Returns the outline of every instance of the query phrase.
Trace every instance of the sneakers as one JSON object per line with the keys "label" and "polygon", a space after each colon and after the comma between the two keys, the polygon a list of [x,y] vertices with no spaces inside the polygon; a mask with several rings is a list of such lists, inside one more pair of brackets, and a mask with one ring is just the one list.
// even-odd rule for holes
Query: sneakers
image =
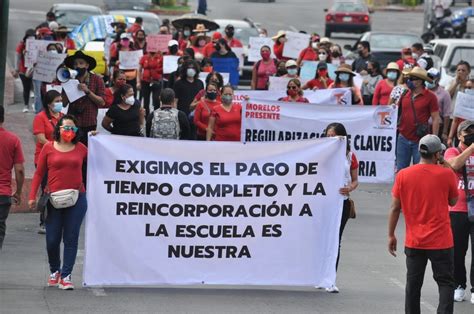
{"label": "sneakers", "polygon": [[68,277],[62,278],[60,279],[58,287],[63,290],[73,290],[74,288],[74,286],[71,279],[71,275],[66,276]]}
{"label": "sneakers", "polygon": [[58,286],[60,279],[60,275],[59,271],[57,271],[55,272],[50,274],[47,285],[50,287],[54,287]]}
{"label": "sneakers", "polygon": [[474,292],[472,293],[471,294],[471,299],[470,300],[471,304],[474,304]]}
{"label": "sneakers", "polygon": [[39,234],[46,234],[46,230],[44,224],[42,224],[39,226],[38,233]]}
{"label": "sneakers", "polygon": [[[465,301],[464,300],[466,294],[465,291],[466,290],[459,286],[455,289],[454,296],[454,301],[459,302]],[[471,300],[472,302],[472,298],[471,296]]]}
{"label": "sneakers", "polygon": [[26,107],[21,111],[24,113],[28,113],[29,111],[28,107]]}
{"label": "sneakers", "polygon": [[337,286],[334,285],[329,288],[326,288],[326,292],[331,293],[339,293],[339,288],[338,290]]}

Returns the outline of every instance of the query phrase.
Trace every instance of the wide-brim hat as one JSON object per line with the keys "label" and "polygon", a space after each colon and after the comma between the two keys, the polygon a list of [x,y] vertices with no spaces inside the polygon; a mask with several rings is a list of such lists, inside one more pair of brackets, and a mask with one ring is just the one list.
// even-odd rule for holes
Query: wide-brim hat
{"label": "wide-brim hat", "polygon": [[208,28],[207,30],[204,24],[197,24],[195,29],[192,31],[195,33],[199,33],[208,32],[209,30]]}
{"label": "wide-brim hat", "polygon": [[77,59],[82,59],[86,61],[89,65],[89,69],[87,70],[91,71],[95,68],[97,64],[95,59],[94,58],[90,56],[85,54],[83,51],[79,50],[80,51],[76,51],[74,55],[69,56],[65,58],[64,63],[67,67],[73,69],[74,67],[74,61]]}
{"label": "wide-brim hat", "polygon": [[59,33],[68,33],[71,32],[67,30],[69,29],[65,26],[59,26],[59,28],[54,32]]}
{"label": "wide-brim hat", "polygon": [[397,71],[399,74],[400,76],[401,72],[400,69],[397,63],[395,62],[390,62],[384,70],[385,77],[386,76],[388,71],[390,70],[395,71]]}
{"label": "wide-brim hat", "polygon": [[350,65],[346,64],[341,64],[337,69],[335,72],[335,74],[345,73],[349,74],[353,76],[356,76],[356,73],[353,72]]}
{"label": "wide-brim hat", "polygon": [[408,74],[408,76],[415,77],[427,82],[432,83],[433,80],[427,75],[427,71],[421,67],[415,66]]}
{"label": "wide-brim hat", "polygon": [[278,40],[280,37],[285,36],[286,36],[286,31],[281,30],[279,31],[278,31],[277,35],[273,36],[272,39],[273,40]]}

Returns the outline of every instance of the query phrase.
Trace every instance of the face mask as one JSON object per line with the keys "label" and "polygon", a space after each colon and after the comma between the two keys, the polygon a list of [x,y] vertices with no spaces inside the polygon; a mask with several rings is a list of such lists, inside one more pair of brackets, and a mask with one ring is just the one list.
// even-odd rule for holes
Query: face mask
{"label": "face mask", "polygon": [[63,106],[62,102],[55,102],[54,105],[53,109],[52,107],[53,112],[57,113],[60,112],[61,112],[61,111],[63,107]]}
{"label": "face mask", "polygon": [[56,50],[48,50],[48,52],[54,54],[58,54],[58,51]]}
{"label": "face mask", "polygon": [[261,53],[262,59],[267,60],[269,59],[271,54],[270,53],[269,51],[262,51]]}
{"label": "face mask", "polygon": [[416,60],[417,60],[419,56],[417,55],[419,54],[413,53],[412,54],[412,58]]}
{"label": "face mask", "polygon": [[318,43],[316,42],[312,42],[311,45],[312,48],[314,49],[318,49]]}
{"label": "face mask", "polygon": [[75,69],[77,72],[77,77],[82,77],[86,72],[87,71],[86,68],[76,67]]}
{"label": "face mask", "polygon": [[320,69],[322,70],[318,70],[318,73],[320,77],[326,77],[328,73],[329,72],[325,69]]}
{"label": "face mask", "polygon": [[416,87],[414,83],[409,78],[406,83],[407,87],[411,90],[415,89]]}
{"label": "face mask", "polygon": [[346,73],[342,73],[338,75],[340,80],[343,82],[348,82],[350,77],[350,75]]}
{"label": "face mask", "polygon": [[430,83],[426,81],[425,82],[425,86],[429,89],[433,89],[437,86],[436,85],[435,83]]}
{"label": "face mask", "polygon": [[183,32],[184,36],[189,37],[191,34],[192,33],[188,30],[186,30]]}
{"label": "face mask", "polygon": [[169,52],[172,54],[176,54],[178,51],[178,46],[174,45],[174,46],[169,47]]}
{"label": "face mask", "polygon": [[146,38],[136,38],[137,41],[143,42],[145,39]]}
{"label": "face mask", "polygon": [[292,69],[287,69],[287,73],[292,76],[298,75],[297,74],[298,70],[294,68],[290,68]]}
{"label": "face mask", "polygon": [[298,95],[298,91],[294,89],[291,89],[287,90],[287,93],[288,95],[293,97]]}
{"label": "face mask", "polygon": [[134,96],[130,96],[124,100],[125,104],[129,105],[131,106],[135,104],[135,100]]}
{"label": "face mask", "polygon": [[363,55],[363,50],[361,49],[362,50],[358,50],[358,55],[362,57]]}
{"label": "face mask", "polygon": [[397,73],[392,71],[389,71],[387,74],[387,78],[392,81],[395,81],[397,78]]}
{"label": "face mask", "polygon": [[464,136],[464,140],[463,142],[466,146],[470,146],[473,142],[474,144],[474,133],[470,134]]}
{"label": "face mask", "polygon": [[76,133],[72,130],[62,130],[60,134],[62,139],[64,140],[64,142],[68,143],[72,142],[72,140],[76,137]]}
{"label": "face mask", "polygon": [[319,54],[319,60],[322,61],[326,61],[327,59],[327,54]]}
{"label": "face mask", "polygon": [[186,73],[187,75],[187,77],[192,78],[196,75],[196,70],[192,68],[188,68]]}
{"label": "face mask", "polygon": [[339,51],[333,51],[332,53],[332,57],[335,58],[341,57],[339,56],[341,55]]}
{"label": "face mask", "polygon": [[217,92],[207,92],[206,94],[207,98],[211,100],[215,100],[217,97]]}
{"label": "face mask", "polygon": [[474,89],[465,89],[465,92],[466,94],[474,96]]}
{"label": "face mask", "polygon": [[231,104],[233,100],[233,96],[231,95],[222,95],[221,98],[222,103],[226,105],[227,105]]}
{"label": "face mask", "polygon": [[228,37],[230,38],[234,36],[234,31],[232,30],[228,30],[225,32],[227,36]]}

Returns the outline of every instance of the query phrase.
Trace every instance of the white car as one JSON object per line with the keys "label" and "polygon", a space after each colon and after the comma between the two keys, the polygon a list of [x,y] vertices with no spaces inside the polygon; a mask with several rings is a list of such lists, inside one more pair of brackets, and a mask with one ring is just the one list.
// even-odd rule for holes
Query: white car
{"label": "white car", "polygon": [[[470,39],[436,39],[429,42],[433,46],[434,54],[437,55],[441,60],[441,76],[440,85],[445,87],[449,85],[455,76],[456,70],[456,66],[461,60],[469,62],[473,66],[474,60],[474,40]],[[471,69],[470,77],[474,77],[474,66]]]}

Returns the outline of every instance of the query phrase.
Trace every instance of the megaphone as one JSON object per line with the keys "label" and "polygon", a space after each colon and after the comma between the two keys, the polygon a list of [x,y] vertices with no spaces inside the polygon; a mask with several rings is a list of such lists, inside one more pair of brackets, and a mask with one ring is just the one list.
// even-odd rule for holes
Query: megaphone
{"label": "megaphone", "polygon": [[75,79],[78,73],[76,70],[72,70],[66,67],[60,67],[57,71],[57,78],[59,82],[64,83],[68,82],[71,79]]}

